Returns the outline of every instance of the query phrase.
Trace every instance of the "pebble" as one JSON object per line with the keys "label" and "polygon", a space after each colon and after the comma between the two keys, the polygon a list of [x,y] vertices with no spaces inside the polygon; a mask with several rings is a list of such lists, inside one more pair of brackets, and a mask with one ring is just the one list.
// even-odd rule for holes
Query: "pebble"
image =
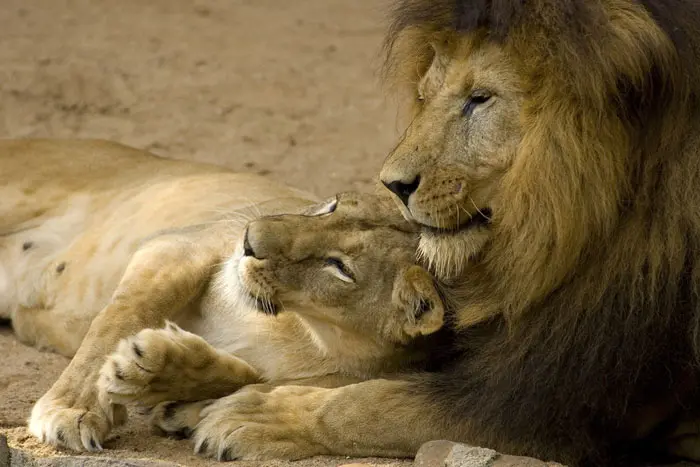
{"label": "pebble", "polygon": [[414,463],[415,467],[542,467],[565,467],[560,464],[542,461],[532,458],[516,456],[503,455],[491,449],[472,446],[443,440],[429,441],[422,445],[417,454]]}

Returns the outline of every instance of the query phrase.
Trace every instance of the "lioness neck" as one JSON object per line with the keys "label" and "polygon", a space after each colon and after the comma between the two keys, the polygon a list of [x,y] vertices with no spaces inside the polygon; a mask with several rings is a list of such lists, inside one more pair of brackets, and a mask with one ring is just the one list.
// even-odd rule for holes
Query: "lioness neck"
{"label": "lioness neck", "polygon": [[388,366],[387,361],[399,361],[400,357],[393,346],[379,343],[372,339],[330,323],[304,317],[294,310],[286,309],[277,316],[268,316],[251,306],[247,301],[223,292],[230,289],[224,282],[227,275],[219,273],[215,277],[201,300],[199,316],[178,323],[184,328],[201,336],[214,346],[240,357],[257,369],[265,380],[270,381],[304,379],[336,374],[340,374],[365,378],[376,375]]}

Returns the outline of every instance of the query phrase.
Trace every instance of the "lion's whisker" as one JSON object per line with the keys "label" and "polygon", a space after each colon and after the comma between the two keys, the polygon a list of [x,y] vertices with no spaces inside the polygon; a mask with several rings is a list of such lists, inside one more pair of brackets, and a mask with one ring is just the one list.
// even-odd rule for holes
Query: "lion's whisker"
{"label": "lion's whisker", "polygon": [[469,199],[472,204],[478,213],[483,217],[489,221],[491,221],[491,218],[484,213],[476,204],[471,196],[468,196]]}

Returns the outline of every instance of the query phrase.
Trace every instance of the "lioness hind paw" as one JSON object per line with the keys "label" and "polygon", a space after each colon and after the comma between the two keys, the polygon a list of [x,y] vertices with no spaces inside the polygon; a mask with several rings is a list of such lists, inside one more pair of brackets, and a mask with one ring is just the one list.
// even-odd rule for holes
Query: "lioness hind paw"
{"label": "lioness hind paw", "polygon": [[161,391],[155,391],[151,383],[161,377],[168,359],[168,349],[174,345],[173,338],[179,334],[179,328],[170,324],[166,329],[145,329],[133,336],[122,340],[118,345],[116,351],[109,356],[101,369],[98,384],[100,390],[109,400],[119,403],[138,401],[148,405],[153,405],[167,398]]}
{"label": "lioness hind paw", "polygon": [[190,402],[181,402],[171,401],[161,403],[154,407],[151,412],[150,423],[155,429],[168,436],[179,438],[188,438],[191,436],[202,417],[201,412],[202,410],[213,403],[213,399],[204,401]]}

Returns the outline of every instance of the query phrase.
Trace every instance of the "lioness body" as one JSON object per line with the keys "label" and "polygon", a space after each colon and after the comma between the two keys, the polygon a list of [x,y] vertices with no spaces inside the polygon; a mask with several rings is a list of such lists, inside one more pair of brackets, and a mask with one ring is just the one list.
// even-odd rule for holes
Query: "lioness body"
{"label": "lioness body", "polygon": [[[321,205],[321,213],[313,196],[253,175],[235,174],[219,168],[163,159],[112,142],[23,141],[0,143],[1,200],[0,227],[1,316],[9,318],[21,341],[75,357],[51,390],[33,407],[29,430],[42,440],[79,450],[100,448],[112,425],[124,422],[123,403],[137,400],[151,405],[170,400],[196,400],[223,396],[246,384],[267,381],[295,381],[334,386],[367,378],[411,364],[414,337],[432,333],[442,326],[442,305],[428,273],[413,265],[418,236],[391,205],[371,195],[347,194]],[[140,332],[147,328],[160,328],[170,319],[196,334],[169,329]],[[312,209],[314,215],[278,215]]]}

